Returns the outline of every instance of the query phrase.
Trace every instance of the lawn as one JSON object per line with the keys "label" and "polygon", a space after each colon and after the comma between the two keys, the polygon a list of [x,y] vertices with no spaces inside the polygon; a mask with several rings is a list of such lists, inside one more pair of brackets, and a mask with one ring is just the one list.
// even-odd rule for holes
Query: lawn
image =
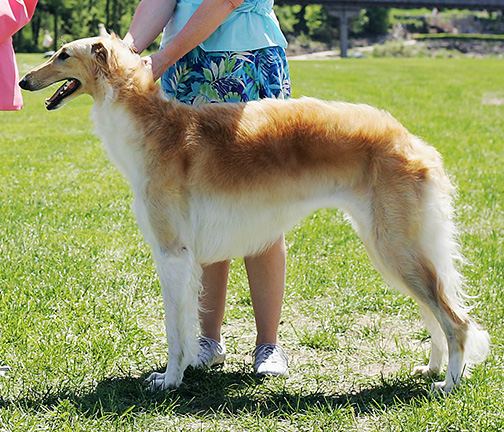
{"label": "lawn", "polygon": [[[444,156],[446,167],[458,187],[457,216],[467,263],[463,268],[476,317],[493,337],[490,358],[449,398],[434,398],[429,393],[430,381],[409,376],[413,366],[427,361],[429,340],[412,301],[388,288],[371,266],[362,245],[339,210],[317,211],[288,234],[288,279],[280,337],[292,361],[290,378],[257,380],[251,373],[251,355],[255,336],[250,299],[242,260],[233,261],[224,330],[229,354],[224,370],[189,373],[179,390],[151,395],[142,382],[146,376],[164,366],[166,355],[160,289],[148,248],[144,245],[130,208],[133,194],[107,158],[89,120],[90,97],[80,97],[58,112],[45,112],[43,101],[53,90],[25,95],[25,110],[0,114],[0,360],[14,368],[9,379],[0,379],[0,431],[371,431],[500,431],[504,429],[503,327],[504,233],[504,78],[501,61],[489,59],[349,59],[336,61],[290,63],[294,95],[370,103],[389,111],[414,133],[436,146]],[[43,60],[39,55],[20,55],[18,59],[22,73]]]}

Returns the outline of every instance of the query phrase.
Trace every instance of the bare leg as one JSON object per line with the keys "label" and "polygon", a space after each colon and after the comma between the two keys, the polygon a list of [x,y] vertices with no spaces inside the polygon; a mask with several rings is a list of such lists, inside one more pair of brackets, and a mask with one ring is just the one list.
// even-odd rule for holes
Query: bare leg
{"label": "bare leg", "polygon": [[224,315],[227,289],[227,284],[230,261],[220,262],[204,266],[202,280],[203,290],[200,296],[200,309],[199,316],[201,324],[201,332],[203,336],[219,341],[221,341],[221,328]]}
{"label": "bare leg", "polygon": [[280,320],[285,283],[286,253],[284,235],[271,246],[271,247],[257,256],[245,258],[245,263],[248,275],[256,323],[257,333],[256,345],[267,343],[278,343],[277,333]]}
{"label": "bare leg", "polygon": [[[257,329],[257,344],[268,343],[277,343],[277,334],[281,311],[285,281],[285,265],[286,259],[284,235],[267,250],[256,256],[244,258],[248,275]],[[202,335],[220,341],[222,321],[224,316],[228,274],[230,264],[228,260],[203,267],[203,290],[200,296],[200,303],[201,307],[200,316]]]}

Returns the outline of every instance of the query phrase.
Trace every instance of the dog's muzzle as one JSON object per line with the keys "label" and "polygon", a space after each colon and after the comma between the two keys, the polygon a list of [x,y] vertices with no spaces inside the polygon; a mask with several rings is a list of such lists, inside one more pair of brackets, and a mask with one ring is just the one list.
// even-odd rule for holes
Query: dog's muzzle
{"label": "dog's muzzle", "polygon": [[[71,78],[61,81],[65,81],[63,85],[49,98],[45,102],[46,109],[51,110],[58,109],[61,105],[62,101],[80,88],[81,84],[79,80]],[[30,91],[34,91],[39,90],[47,86],[42,86],[34,83],[29,74],[27,74],[20,80],[19,85],[22,89]]]}
{"label": "dog's muzzle", "polygon": [[30,82],[29,77],[30,76],[26,75],[20,80],[19,85],[22,89],[29,91],[33,91],[35,90]]}

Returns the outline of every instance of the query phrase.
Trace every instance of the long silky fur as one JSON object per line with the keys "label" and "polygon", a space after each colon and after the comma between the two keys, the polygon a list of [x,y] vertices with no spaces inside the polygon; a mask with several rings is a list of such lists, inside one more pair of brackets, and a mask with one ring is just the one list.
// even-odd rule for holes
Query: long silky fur
{"label": "long silky fur", "polygon": [[70,56],[63,62],[58,60],[58,54],[23,78],[27,89],[38,90],[66,77],[78,78],[82,86],[68,101],[85,92],[95,98],[91,116],[110,157],[129,181],[135,196],[133,208],[144,237],[151,246],[161,280],[170,353],[166,373],[154,373],[150,378],[153,390],[179,386],[185,369],[197,353],[198,301],[202,265],[234,257],[258,254],[304,216],[321,207],[338,207],[347,213],[360,236],[373,263],[388,283],[409,294],[419,303],[421,313],[432,336],[432,354],[428,365],[416,367],[415,371],[426,375],[439,372],[448,357],[447,379],[434,385],[440,391],[449,391],[460,382],[463,371],[485,359],[489,348],[489,336],[470,317],[463,288],[464,282],[456,263],[461,257],[453,215],[453,187],[443,168],[441,157],[435,149],[411,134],[390,114],[369,106],[304,98],[296,100],[266,100],[240,104],[214,104],[197,109],[167,99],[139,58],[115,36],[76,41],[62,47]]}

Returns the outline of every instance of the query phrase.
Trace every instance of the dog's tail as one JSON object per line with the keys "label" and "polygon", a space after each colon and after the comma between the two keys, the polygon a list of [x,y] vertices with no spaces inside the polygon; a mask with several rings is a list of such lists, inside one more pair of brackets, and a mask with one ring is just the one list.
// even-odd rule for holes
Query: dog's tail
{"label": "dog's tail", "polygon": [[464,292],[464,280],[456,266],[462,261],[457,238],[457,232],[453,219],[452,202],[455,190],[443,169],[441,158],[436,150],[415,137],[409,136],[403,147],[411,149],[409,155],[390,158],[373,170],[367,211],[352,215],[371,259],[378,270],[389,284],[401,289],[417,300],[438,353],[452,352],[458,351],[457,358],[463,357],[466,369],[485,359],[489,349],[489,336],[468,315],[470,309],[466,304],[468,297]]}
{"label": "dog's tail", "polygon": [[[472,298],[465,293],[465,280],[458,269],[465,261],[461,253],[458,238],[458,232],[453,217],[453,201],[455,194],[455,190],[445,172],[439,167],[434,170],[433,175],[428,178],[424,184],[423,191],[422,226],[419,237],[421,251],[433,273],[436,283],[436,293],[439,297],[440,303],[447,306],[446,311],[451,314],[453,319],[458,320],[466,326],[465,339],[463,348],[465,369],[469,373],[471,366],[484,361],[489,351],[490,341],[488,333],[479,326],[469,315],[471,308],[467,303]],[[433,343],[438,343],[443,352],[447,352],[446,338],[442,337],[443,331],[437,318],[431,313],[423,312],[423,316],[427,326],[433,337]]]}

